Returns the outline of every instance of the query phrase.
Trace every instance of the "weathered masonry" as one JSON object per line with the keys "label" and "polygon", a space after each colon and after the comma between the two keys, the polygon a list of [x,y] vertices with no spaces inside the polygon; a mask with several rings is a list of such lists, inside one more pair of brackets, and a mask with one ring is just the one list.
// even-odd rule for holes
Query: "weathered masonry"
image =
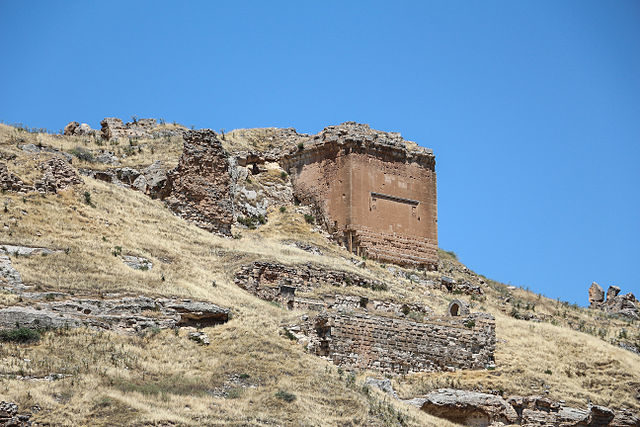
{"label": "weathered masonry", "polygon": [[430,316],[424,318],[421,322],[366,313],[357,313],[325,312],[304,325],[301,331],[310,338],[308,348],[315,355],[327,357],[336,364],[347,367],[363,369],[373,369],[396,374],[453,369],[484,369],[494,364],[495,326],[493,317],[484,313],[475,313],[460,317]]}
{"label": "weathered masonry", "polygon": [[[289,326],[287,330],[313,354],[326,358],[338,365],[351,368],[372,369],[392,374],[459,369],[482,369],[494,366],[495,336],[495,321],[491,315],[484,313],[470,313],[467,305],[462,301],[453,299],[445,316],[435,315],[430,308],[418,303],[408,303],[346,294],[349,290],[357,287],[370,289],[374,291],[387,289],[386,284],[359,275],[312,264],[286,265],[260,261],[242,267],[236,272],[235,284],[265,300],[276,302],[287,308],[308,311],[299,324]],[[323,288],[327,292],[318,297],[318,288]]]}
{"label": "weathered masonry", "polygon": [[283,166],[291,175],[294,187],[294,193],[301,201],[315,206],[317,215],[331,234],[351,251],[359,255],[383,261],[435,269],[437,265],[437,212],[435,158],[431,150],[409,145],[399,134],[376,131],[366,125],[349,122],[338,126],[329,127],[313,137],[296,152],[287,155],[282,159]]}

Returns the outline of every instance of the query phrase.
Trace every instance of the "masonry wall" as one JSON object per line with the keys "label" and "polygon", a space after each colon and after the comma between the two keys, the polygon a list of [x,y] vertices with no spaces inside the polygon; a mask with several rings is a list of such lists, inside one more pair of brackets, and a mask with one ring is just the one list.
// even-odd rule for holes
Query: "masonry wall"
{"label": "masonry wall", "polygon": [[297,154],[287,162],[294,186],[294,193],[301,201],[316,206],[317,216],[334,238],[358,255],[393,263],[433,268],[437,267],[437,210],[436,179],[433,156],[406,158],[402,149],[386,147],[382,148],[355,144],[339,145],[326,143]]}
{"label": "masonry wall", "polygon": [[364,369],[372,369],[390,373],[401,374],[416,372],[447,370],[451,368],[460,369],[483,369],[494,365],[495,335],[495,324],[492,316],[482,313],[474,313],[464,317],[435,317],[423,322],[414,322],[410,320],[359,313],[326,312],[313,319],[309,332],[311,339],[310,350],[317,355],[327,357],[340,366]]}

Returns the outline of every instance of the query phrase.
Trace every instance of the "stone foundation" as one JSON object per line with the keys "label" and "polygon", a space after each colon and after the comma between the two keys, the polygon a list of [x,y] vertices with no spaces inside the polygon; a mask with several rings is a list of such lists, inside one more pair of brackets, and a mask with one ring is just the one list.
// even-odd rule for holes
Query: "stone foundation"
{"label": "stone foundation", "polygon": [[338,365],[352,368],[377,370],[388,373],[403,374],[418,372],[463,369],[483,369],[494,366],[495,334],[495,324],[492,316],[482,313],[476,313],[454,318],[433,316],[425,318],[422,322],[364,313],[325,312],[299,326],[299,332],[305,335],[308,339],[307,347],[311,353],[326,357]]}

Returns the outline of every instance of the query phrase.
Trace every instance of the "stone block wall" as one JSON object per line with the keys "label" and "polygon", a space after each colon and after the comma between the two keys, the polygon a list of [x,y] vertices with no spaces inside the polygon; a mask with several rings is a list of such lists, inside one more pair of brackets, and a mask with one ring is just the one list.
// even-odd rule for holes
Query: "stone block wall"
{"label": "stone block wall", "polygon": [[300,331],[309,337],[308,349],[314,354],[328,358],[338,365],[352,368],[377,370],[396,374],[457,369],[483,369],[494,365],[495,335],[495,323],[493,317],[484,313],[475,313],[459,317],[429,317],[422,322],[358,312],[325,312],[308,321],[300,327]]}

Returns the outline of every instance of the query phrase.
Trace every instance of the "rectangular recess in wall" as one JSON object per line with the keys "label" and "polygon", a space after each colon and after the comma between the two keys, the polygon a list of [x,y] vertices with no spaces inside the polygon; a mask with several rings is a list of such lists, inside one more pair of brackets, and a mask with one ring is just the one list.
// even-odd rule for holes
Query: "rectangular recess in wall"
{"label": "rectangular recess in wall", "polygon": [[371,192],[371,196],[373,200],[378,198],[392,201],[411,205],[416,206],[419,204],[419,201],[384,194],[375,192]]}

